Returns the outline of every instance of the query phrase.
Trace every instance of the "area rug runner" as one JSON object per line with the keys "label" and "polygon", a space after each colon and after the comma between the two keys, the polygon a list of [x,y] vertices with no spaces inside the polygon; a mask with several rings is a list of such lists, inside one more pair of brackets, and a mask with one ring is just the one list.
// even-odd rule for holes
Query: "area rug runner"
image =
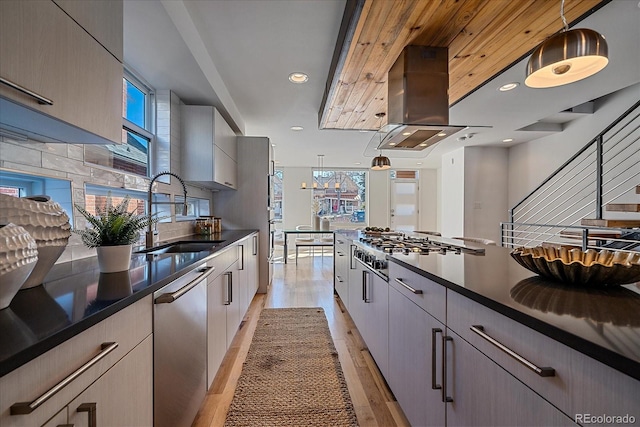
{"label": "area rug runner", "polygon": [[357,426],[356,416],[324,312],[323,308],[281,308],[277,309],[263,309],[252,340],[225,423],[228,427],[249,426]]}

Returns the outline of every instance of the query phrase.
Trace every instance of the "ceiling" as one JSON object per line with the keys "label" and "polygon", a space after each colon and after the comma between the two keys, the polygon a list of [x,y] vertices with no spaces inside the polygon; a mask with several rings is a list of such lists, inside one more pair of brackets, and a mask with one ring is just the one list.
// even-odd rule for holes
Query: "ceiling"
{"label": "ceiling", "polygon": [[[318,118],[327,83],[334,81],[330,70],[345,7],[345,0],[209,0],[125,0],[125,63],[149,82],[156,90],[171,89],[187,104],[215,105],[236,131],[245,135],[268,136],[274,145],[275,155],[281,166],[316,166],[318,154],[324,154],[324,167],[367,167],[371,160],[367,147],[374,133],[339,129],[320,129]],[[558,16],[555,26],[560,29],[559,2],[548,0],[524,0],[516,2],[505,0],[419,1],[410,12],[400,13],[410,25],[422,27],[412,32],[401,28],[402,39],[415,40],[406,34],[422,33],[414,39],[437,43],[460,41],[450,52],[461,57],[450,63],[451,79],[450,100],[459,99],[450,109],[450,123],[473,125],[463,132],[474,137],[463,141],[445,139],[430,152],[403,158],[387,152],[395,168],[439,167],[442,153],[466,145],[511,145],[534,140],[563,127],[539,126],[534,130],[518,130],[541,122],[557,122],[559,112],[639,82],[640,78],[640,8],[636,0],[613,0],[577,25],[592,28],[607,36],[610,64],[600,73],[583,81],[552,89],[530,89],[523,85],[526,58],[501,71],[506,66],[521,57],[553,28],[553,13]],[[438,22],[445,23],[450,35],[445,38],[443,30],[430,27],[432,20],[416,25],[412,23],[424,18],[420,8],[432,10],[435,4],[447,6],[436,9]],[[309,74],[309,82],[294,86],[286,77],[295,70]],[[566,0],[566,13],[569,21],[582,14],[572,5],[579,0]],[[519,82],[521,86],[510,92],[497,92],[497,87],[508,82]],[[410,1],[375,0],[374,5],[408,5]],[[522,27],[511,22],[523,14],[533,22]],[[526,12],[508,12],[514,3],[534,8]],[[482,31],[493,34],[493,43],[481,37]],[[524,27],[531,28],[530,41],[521,34]],[[389,54],[380,70],[392,63],[393,55]],[[506,40],[504,36],[512,27],[516,32]],[[291,126],[303,126],[303,131],[291,131]],[[590,8],[598,0],[585,0]],[[509,144],[500,142],[506,138],[514,138]],[[497,8],[494,3],[504,3],[504,8]],[[464,98],[477,84],[481,86]],[[386,16],[395,15],[393,7]],[[443,36],[429,38],[429,33]],[[462,77],[454,82],[454,74]]]}

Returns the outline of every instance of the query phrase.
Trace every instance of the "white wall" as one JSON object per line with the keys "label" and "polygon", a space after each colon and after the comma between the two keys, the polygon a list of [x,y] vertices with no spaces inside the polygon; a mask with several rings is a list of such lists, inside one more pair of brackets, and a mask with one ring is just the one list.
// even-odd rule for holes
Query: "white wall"
{"label": "white wall", "polygon": [[386,228],[390,226],[390,171],[369,171],[368,175],[366,201],[367,225]]}
{"label": "white wall", "polygon": [[508,149],[501,147],[464,147],[464,236],[486,238],[500,242],[500,232],[499,223],[509,220],[508,213],[507,194],[508,182]]}
{"label": "white wall", "polygon": [[597,100],[594,114],[571,121],[562,132],[512,147],[509,151],[508,196],[508,204],[511,208],[578,151],[640,99],[640,84],[636,84]]}
{"label": "white wall", "polygon": [[302,182],[306,182],[309,189],[312,185],[312,173],[311,168],[290,167],[283,168],[283,229],[287,230],[294,229],[298,225],[312,225],[312,189],[301,190],[300,186]]}
{"label": "white wall", "polygon": [[417,230],[439,231],[439,217],[438,213],[439,209],[439,170],[435,169],[419,169],[419,221]]}
{"label": "white wall", "polygon": [[464,166],[464,147],[445,154],[442,157],[441,178],[440,231],[444,237],[464,236],[464,177],[465,173]]}

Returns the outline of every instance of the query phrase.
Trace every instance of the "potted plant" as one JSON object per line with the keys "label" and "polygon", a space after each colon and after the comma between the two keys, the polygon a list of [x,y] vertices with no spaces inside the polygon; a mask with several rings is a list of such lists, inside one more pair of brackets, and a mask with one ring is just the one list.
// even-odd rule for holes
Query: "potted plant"
{"label": "potted plant", "polygon": [[96,209],[96,214],[89,213],[84,207],[75,204],[76,209],[84,216],[91,226],[91,228],[72,230],[81,237],[83,243],[90,248],[96,248],[100,272],[107,273],[128,270],[130,265],[132,250],[132,246],[140,237],[140,231],[157,222],[161,219],[155,214],[139,214],[127,211],[130,200],[129,196],[124,197],[120,203],[114,205],[109,194],[105,209]]}

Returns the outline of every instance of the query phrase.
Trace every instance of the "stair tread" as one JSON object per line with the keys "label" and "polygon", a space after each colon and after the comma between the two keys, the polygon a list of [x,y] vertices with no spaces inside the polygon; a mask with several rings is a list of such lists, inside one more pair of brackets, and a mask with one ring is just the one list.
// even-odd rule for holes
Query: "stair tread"
{"label": "stair tread", "polygon": [[608,211],[631,212],[640,212],[640,203],[611,203],[606,205],[606,210]]}
{"label": "stair tread", "polygon": [[619,228],[636,228],[640,227],[640,220],[633,220],[611,219],[588,219],[586,218],[581,220],[581,225],[586,226],[604,227]]}

